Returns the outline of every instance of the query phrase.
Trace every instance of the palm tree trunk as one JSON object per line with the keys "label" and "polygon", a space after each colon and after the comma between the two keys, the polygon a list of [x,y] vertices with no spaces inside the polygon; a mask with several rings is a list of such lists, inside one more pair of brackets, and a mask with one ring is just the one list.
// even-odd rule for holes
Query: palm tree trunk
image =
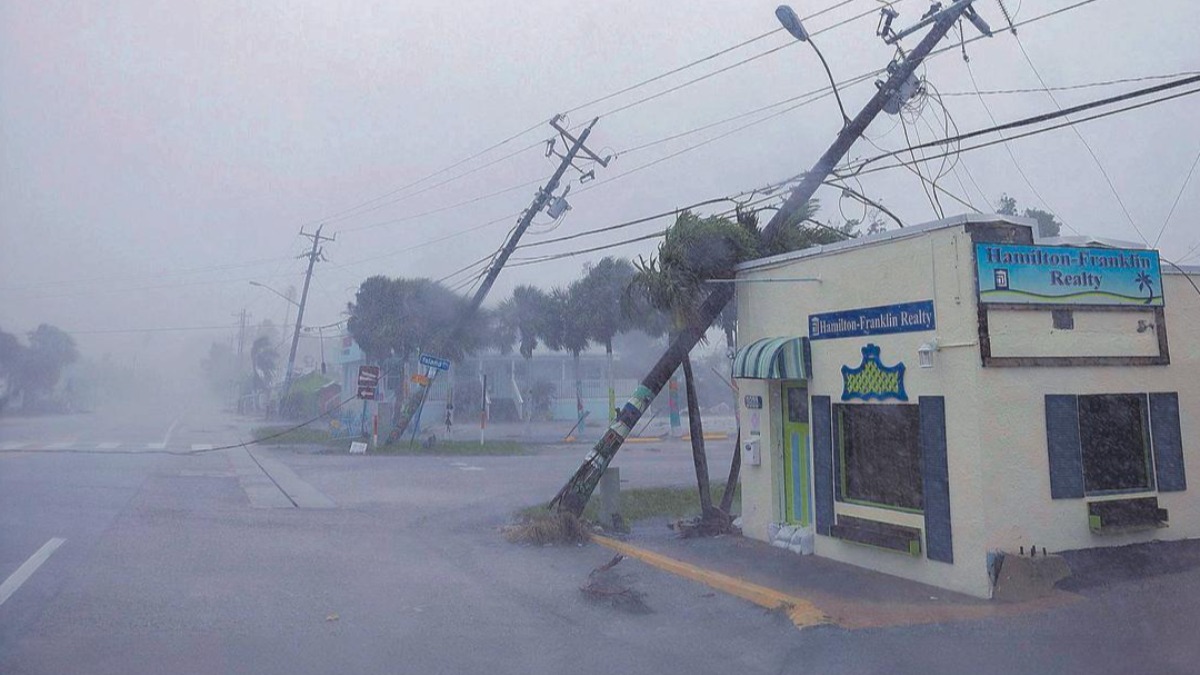
{"label": "palm tree trunk", "polygon": [[607,368],[608,418],[610,423],[615,419],[616,411],[615,385],[613,367],[613,356],[612,343],[611,339],[605,342],[606,352]]}
{"label": "palm tree trunk", "polygon": [[573,353],[573,362],[575,389],[577,408],[577,418],[579,422],[579,433],[582,434],[582,430],[584,417],[584,411],[580,365],[580,356],[578,351]]}
{"label": "palm tree trunk", "polygon": [[689,356],[685,355],[682,360],[682,366],[684,375],[693,460],[695,468],[701,506],[702,518],[708,518],[712,511],[712,505],[710,481],[704,444],[701,415],[695,388],[692,367]]}
{"label": "palm tree trunk", "polygon": [[523,413],[524,419],[524,436],[527,438],[532,435],[532,416],[534,412],[533,408],[534,404],[532,398],[532,372],[531,361],[532,355],[525,358],[525,374],[526,392],[524,397],[525,401]]}
{"label": "palm tree trunk", "polygon": [[740,448],[740,443],[741,435],[739,426],[733,451],[733,455],[730,469],[724,493],[721,500],[720,509],[726,514],[730,514],[735,492],[740,476],[741,459]]}

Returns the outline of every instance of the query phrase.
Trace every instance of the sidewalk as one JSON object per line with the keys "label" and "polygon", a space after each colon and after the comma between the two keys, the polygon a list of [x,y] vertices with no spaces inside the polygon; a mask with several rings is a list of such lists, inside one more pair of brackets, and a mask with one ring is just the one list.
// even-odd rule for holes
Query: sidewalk
{"label": "sidewalk", "polygon": [[[992,618],[1049,610],[1082,601],[1084,596],[1058,590],[1046,598],[1020,603],[1004,603],[981,599],[875,572],[815,556],[801,556],[743,536],[729,535],[713,538],[679,539],[669,532],[664,535],[643,530],[621,540],[622,547],[610,547],[653,566],[729,592],[727,576],[748,588],[746,596],[734,589],[733,594],[757,602],[752,594],[766,592],[793,599],[792,603],[816,608],[824,620],[792,616],[799,628],[828,622],[852,629],[935,623]],[[712,583],[705,572],[715,573],[718,583]],[[606,540],[598,539],[599,545],[606,545]]]}

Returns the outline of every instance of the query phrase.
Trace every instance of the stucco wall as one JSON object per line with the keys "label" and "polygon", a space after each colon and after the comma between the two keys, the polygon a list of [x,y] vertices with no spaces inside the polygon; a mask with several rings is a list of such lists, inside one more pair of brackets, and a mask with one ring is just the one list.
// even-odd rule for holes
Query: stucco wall
{"label": "stucco wall", "polygon": [[[1180,275],[1165,275],[1166,316],[1172,361],[1171,366],[1042,368],[982,368],[979,350],[972,241],[960,226],[934,230],[742,272],[738,289],[740,346],[763,337],[808,336],[808,314],[927,300],[935,302],[936,331],[812,341],[811,395],[826,395],[840,403],[842,366],[858,366],[866,343],[879,345],[883,364],[905,363],[908,401],[915,404],[920,396],[945,396],[954,560],[953,565],[817,536],[815,554],[980,596],[991,594],[986,562],[988,551],[1035,544],[1053,551],[1161,538],[1200,537],[1200,426],[1200,363],[1195,336],[1200,335],[1200,298]],[[1099,538],[1088,529],[1086,500],[1050,500],[1044,398],[1045,393],[1179,392],[1186,468],[1194,487],[1187,492],[1159,494],[1160,505],[1170,511],[1171,526],[1156,533]],[[742,470],[745,534],[766,540],[768,523],[780,519],[778,475],[782,467],[777,396],[764,381],[740,380],[741,392],[763,395],[762,465]],[[1119,326],[1125,336],[1112,340],[1089,334],[1088,343],[1139,349],[1154,337],[1129,331],[1137,320],[1076,312],[1077,330],[1102,331]],[[836,513],[923,528],[923,516],[838,502]],[[1024,349],[1051,349],[1053,354],[1071,353],[1066,337],[1051,347],[1027,335],[1032,327],[1011,326],[1010,342]],[[933,368],[918,368],[917,349],[937,337]],[[815,278],[821,280],[758,284],[753,280]],[[1049,313],[1031,312],[1049,322]]]}
{"label": "stucco wall", "polygon": [[[1079,368],[991,368],[982,370],[980,381],[984,398],[978,425],[986,447],[983,457],[989,479],[985,485],[988,507],[986,546],[1011,551],[1020,546],[1044,546],[1050,551],[1126,544],[1138,541],[1200,537],[1200,342],[1200,297],[1182,275],[1164,274],[1165,313],[1171,357],[1170,366]],[[1189,490],[1157,494],[1160,506],[1170,512],[1170,526],[1160,530],[1115,536],[1092,535],[1087,523],[1087,502],[1102,498],[1050,500],[1049,466],[1047,457],[1044,394],[1148,393],[1153,392],[1178,392],[1185,467]]]}

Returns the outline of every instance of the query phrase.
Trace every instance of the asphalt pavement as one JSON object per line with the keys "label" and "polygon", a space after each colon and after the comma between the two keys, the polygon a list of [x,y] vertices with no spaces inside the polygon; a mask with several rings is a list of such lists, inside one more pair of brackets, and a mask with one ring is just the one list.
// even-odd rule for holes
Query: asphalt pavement
{"label": "asphalt pavement", "polygon": [[[578,589],[613,553],[597,545],[530,547],[508,544],[497,534],[513,509],[545,501],[578,464],[589,444],[542,449],[541,454],[512,457],[404,457],[327,455],[258,446],[215,451],[205,449],[244,441],[255,421],[232,417],[201,403],[165,402],[61,417],[0,418],[0,673],[709,673],[1025,673],[1200,673],[1194,623],[1200,602],[1200,575],[1195,570],[1087,588],[1077,601],[1036,612],[971,620],[865,629],[824,626],[799,630],[784,616],[628,558],[610,570],[619,584],[640,598],[638,608],[587,597]],[[631,446],[618,457],[628,486],[691,483],[691,461],[685,445],[668,443],[656,448]],[[711,447],[714,476],[728,459],[727,442]]]}

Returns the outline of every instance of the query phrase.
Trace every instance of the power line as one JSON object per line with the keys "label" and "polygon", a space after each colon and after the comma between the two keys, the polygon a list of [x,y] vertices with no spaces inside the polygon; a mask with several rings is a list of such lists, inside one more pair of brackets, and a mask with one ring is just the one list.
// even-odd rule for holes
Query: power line
{"label": "power line", "polygon": [[[1033,183],[1017,159],[1014,151],[1010,145],[1004,144],[1006,152],[1022,180],[1047,211],[1053,215],[1057,214],[1056,210],[1052,207]],[[999,124],[991,109],[980,94],[978,100],[994,126]],[[968,59],[965,63],[973,87],[978,93],[979,89]],[[1075,231],[1065,220],[1060,218],[1061,222],[1069,228]],[[1004,138],[1003,131],[998,133]]]}
{"label": "power line", "polygon": [[541,127],[543,123],[539,122],[533,125],[448,166],[426,175],[416,180],[394,189],[384,194],[360,203],[354,206],[327,215],[309,222],[308,225],[314,225],[326,220],[333,219],[398,194],[408,189],[459,167],[509,143],[516,139]]}
{"label": "power line", "polygon": [[[799,102],[785,109],[733,129],[637,167],[594,183],[576,192],[578,194],[641,171],[732,135],[792,111],[829,95],[834,90],[830,87],[822,87],[812,91],[718,121],[678,133],[625,150],[617,154],[627,154],[749,116],[795,101]],[[537,181],[527,183],[421,213],[359,227],[345,229],[341,231],[353,231],[394,224],[446,211],[531,185]],[[1018,24],[1027,25],[1081,6],[1089,4],[1096,0],[1084,0],[1070,6],[1034,17]],[[883,72],[886,69],[878,69],[840,82],[839,87],[853,86]],[[877,11],[873,10],[855,16],[813,33],[815,35],[832,29]],[[674,88],[645,99],[650,99],[673,90]],[[738,63],[743,65],[756,57]],[[708,77],[717,72],[703,76]],[[612,114],[615,110],[604,114]]]}
{"label": "power line", "polygon": [[215,330],[232,330],[238,328],[238,324],[222,324],[220,325],[176,327],[157,327],[110,329],[75,330],[64,330],[64,332],[74,335],[139,333],[174,332],[204,331]]}
{"label": "power line", "polygon": [[[828,95],[832,88],[823,87],[816,90],[715,123],[680,134],[674,134],[675,138],[685,135],[729,121],[742,118],[804,97],[813,97],[799,104],[726,132],[624,172],[592,184],[577,192],[582,192],[643,170],[714,142],[783,114]],[[473,231],[512,217],[507,216],[484,224],[425,243],[377,256],[348,263],[347,266],[391,256],[406,252]],[[421,214],[375,224],[356,229],[362,229],[405,221],[447,210],[469,203],[473,203],[504,192],[528,186],[533,182],[517,186]],[[1082,0],[1071,5],[1039,15],[1018,23],[1017,26],[1028,25],[1095,2],[1095,0]],[[839,86],[847,86],[861,82],[881,73],[885,70],[879,69],[842,82]],[[813,34],[826,31],[866,15],[861,14],[816,32]],[[628,151],[639,150],[669,139],[671,137],[636,147]],[[954,196],[957,201],[971,208],[970,204]],[[947,51],[948,47],[934,52],[931,56]],[[938,191],[948,194],[944,189],[938,186]],[[974,37],[965,42],[971,42],[980,37]]]}
{"label": "power line", "polygon": [[[962,152],[989,147],[995,145],[1071,126],[1080,123],[1100,119],[1194,94],[1200,93],[1199,88],[1164,96],[1147,101],[1100,113],[1087,117],[1070,120],[1045,128],[1032,130],[1021,134],[982,143],[957,150],[927,157],[926,160],[932,160],[951,155],[957,152]],[[893,164],[855,171],[854,175],[863,175],[902,167],[904,163],[900,162]],[[883,159],[882,156],[871,159]],[[896,153],[887,153],[891,156]]]}
{"label": "power line", "polygon": [[[1104,178],[1110,190],[1120,207],[1127,220],[1144,242],[1148,244],[1147,239],[1132,217],[1112,179],[1089,142],[1084,137],[1077,127],[1072,125],[1071,129],[1087,150],[1090,156]],[[1025,60],[1031,69],[1056,108],[1062,111],[1062,107],[1053,92],[1049,90],[1048,86],[1026,50],[1019,36],[1014,31],[1013,36]]]}
{"label": "power line", "polygon": [[491,198],[533,186],[541,183],[543,179],[539,178],[482,195],[426,211],[402,217],[350,228],[344,228],[339,232],[352,232],[398,224],[441,213],[479,202]]}
{"label": "power line", "polygon": [[1110,86],[1121,84],[1173,79],[1184,76],[1198,74],[1200,71],[1188,70],[1173,73],[1120,78],[1070,85],[1036,88],[1023,88],[980,90],[955,92],[942,92],[940,96],[949,97],[974,96],[992,96],[1035,93],[1043,93],[1047,91],[1071,91]]}
{"label": "power line", "polygon": [[982,129],[956,135],[952,137],[939,139],[900,150],[884,153],[868,159],[857,161],[857,169],[850,169],[857,174],[861,168],[880,160],[898,155],[911,149],[923,149],[953,144],[979,136],[1027,126],[1066,117],[1070,123],[1069,115],[1127,100],[1166,91],[1200,82],[1200,75],[1195,75],[1168,83],[1131,91],[1118,95],[1092,101],[1056,111],[1032,116]]}
{"label": "power line", "polygon": [[[544,122],[540,121],[485,148],[451,164],[391,190],[383,194],[308,222],[309,226],[322,222],[344,219],[360,213],[382,207],[378,203],[475,160],[541,127]],[[710,61],[759,41],[782,30],[777,28],[732,45],[655,76],[643,80],[614,92],[596,98],[568,109],[566,113],[575,112],[583,108],[617,97]],[[857,0],[843,0],[834,5],[809,15],[808,19],[815,18]],[[540,144],[536,143],[491,162],[498,162],[525,151]],[[458,176],[441,184],[462,178]],[[662,92],[652,98],[668,93]],[[624,106],[620,109],[625,109],[633,106]],[[414,196],[410,194],[400,199]],[[826,29],[837,27],[840,23]],[[613,114],[614,110],[604,114]]]}
{"label": "power line", "polygon": [[1187,187],[1198,164],[1200,164],[1200,151],[1197,155],[1190,168],[1180,189],[1175,198],[1163,224],[1159,231],[1153,244],[1150,248],[1157,248],[1159,242],[1174,213],[1179,202]]}
{"label": "power line", "polygon": [[[613,115],[691,86],[733,69],[746,65],[752,62],[793,46],[798,43],[794,39],[784,44],[767,50],[674,86],[606,111],[597,116],[604,117]],[[877,7],[868,11],[860,13],[821,29],[812,32],[811,35],[815,36],[832,30],[867,16],[877,13]]]}

